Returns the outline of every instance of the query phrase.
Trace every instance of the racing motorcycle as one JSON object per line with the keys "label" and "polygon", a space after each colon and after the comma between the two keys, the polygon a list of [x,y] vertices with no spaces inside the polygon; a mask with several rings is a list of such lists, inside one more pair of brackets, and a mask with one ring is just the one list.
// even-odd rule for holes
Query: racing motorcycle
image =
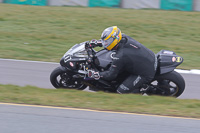
{"label": "racing motorcycle", "polygon": [[[97,70],[101,72],[109,69],[112,63],[113,59],[113,54],[115,54],[115,51],[109,51],[105,49],[100,50],[95,52],[95,47],[101,47],[102,45],[100,40],[93,40],[90,42],[85,42],[78,44],[76,44],[64,54],[60,61],[60,66],[54,69],[51,74],[50,77],[51,84],[56,88],[62,88],[71,89],[84,90],[88,85],[91,90],[96,91],[100,90],[107,92],[112,92],[116,93],[116,90],[118,87],[130,74],[126,72],[120,73],[117,78],[111,81],[107,81],[102,79],[96,80],[88,76],[89,70]],[[157,70],[154,78],[151,82],[142,85],[139,89],[139,93],[147,95],[152,95],[171,96],[176,97],[180,96],[183,92],[185,88],[185,82],[182,76],[174,70],[175,68],[183,62],[183,57],[176,55],[174,51],[162,50],[156,54],[157,60]]]}

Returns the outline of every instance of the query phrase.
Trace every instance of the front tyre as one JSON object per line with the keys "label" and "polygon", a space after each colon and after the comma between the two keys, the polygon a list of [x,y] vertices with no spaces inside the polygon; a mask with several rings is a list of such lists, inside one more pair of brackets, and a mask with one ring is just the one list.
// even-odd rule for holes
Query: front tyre
{"label": "front tyre", "polygon": [[185,82],[182,76],[178,73],[174,71],[172,71],[172,72],[161,75],[155,77],[155,79],[151,84],[152,87],[153,85],[151,92],[153,92],[153,94],[165,96],[179,97],[183,92],[185,88]]}
{"label": "front tyre", "polygon": [[81,80],[75,79],[72,77],[73,75],[66,71],[65,70],[64,68],[60,66],[60,67],[55,68],[52,72],[50,76],[50,81],[52,85],[56,88],[64,88],[73,89],[82,90],[86,88],[87,86],[84,84],[83,84]]}

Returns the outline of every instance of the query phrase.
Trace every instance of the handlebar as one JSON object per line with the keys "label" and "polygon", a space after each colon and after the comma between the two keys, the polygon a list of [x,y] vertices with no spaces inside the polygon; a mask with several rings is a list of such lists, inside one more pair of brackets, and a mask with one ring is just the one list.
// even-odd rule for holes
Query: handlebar
{"label": "handlebar", "polygon": [[85,44],[85,48],[88,54],[88,58],[87,61],[89,65],[90,65],[94,64],[91,62],[93,62],[93,58],[94,58],[96,53],[93,48],[98,47],[102,47],[102,45],[101,40],[96,40],[94,39],[89,42],[88,40]]}
{"label": "handlebar", "polygon": [[87,52],[89,57],[93,58],[95,54],[95,52],[93,48],[98,47],[102,47],[102,45],[101,40],[96,40],[94,39],[89,42],[88,40],[85,44],[85,48]]}
{"label": "handlebar", "polygon": [[96,40],[94,39],[92,40],[89,42],[90,41],[86,42],[86,47],[94,48],[97,47],[102,47],[102,43],[101,40]]}

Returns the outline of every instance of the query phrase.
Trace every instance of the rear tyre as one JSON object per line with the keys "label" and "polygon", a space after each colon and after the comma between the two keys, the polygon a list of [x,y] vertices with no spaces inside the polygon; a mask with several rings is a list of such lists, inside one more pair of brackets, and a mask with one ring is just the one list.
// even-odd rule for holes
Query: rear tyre
{"label": "rear tyre", "polygon": [[178,73],[174,71],[172,71],[172,72],[161,75],[155,77],[155,79],[151,84],[152,88],[151,93],[153,92],[153,94],[165,96],[169,96],[178,97],[182,94],[185,88],[185,82],[182,76]]}
{"label": "rear tyre", "polygon": [[81,80],[75,79],[71,76],[74,74],[71,74],[63,69],[64,68],[60,66],[60,67],[55,68],[52,72],[50,76],[50,81],[53,86],[58,89],[58,88],[62,88],[73,89],[82,90],[86,88],[87,86],[84,84],[83,84]]}

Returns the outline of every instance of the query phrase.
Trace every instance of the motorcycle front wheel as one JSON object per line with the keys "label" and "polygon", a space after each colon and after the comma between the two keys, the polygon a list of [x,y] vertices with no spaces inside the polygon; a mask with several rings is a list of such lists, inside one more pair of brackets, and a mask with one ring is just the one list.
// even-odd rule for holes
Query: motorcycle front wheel
{"label": "motorcycle front wheel", "polygon": [[75,79],[72,77],[73,75],[66,71],[65,72],[61,66],[56,68],[52,71],[52,72],[50,76],[50,81],[53,86],[58,89],[59,88],[74,89],[80,90],[84,90],[87,86],[84,84],[83,84],[81,80]]}

